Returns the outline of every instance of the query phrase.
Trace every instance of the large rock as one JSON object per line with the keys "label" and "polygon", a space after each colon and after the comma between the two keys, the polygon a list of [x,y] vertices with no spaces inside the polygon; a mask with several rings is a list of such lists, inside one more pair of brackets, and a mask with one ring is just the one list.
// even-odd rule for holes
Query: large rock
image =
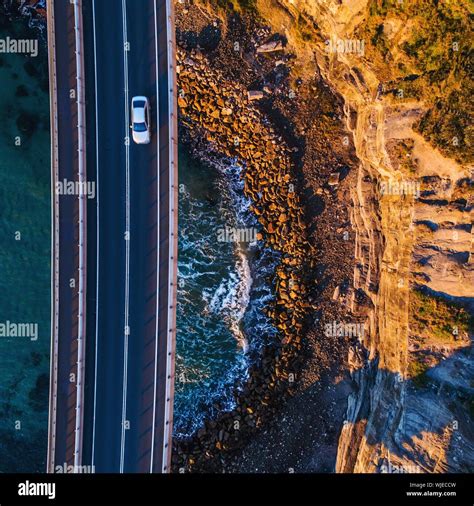
{"label": "large rock", "polygon": [[266,53],[278,51],[283,50],[283,44],[281,40],[277,40],[269,42],[268,42],[258,47],[257,48],[257,53]]}

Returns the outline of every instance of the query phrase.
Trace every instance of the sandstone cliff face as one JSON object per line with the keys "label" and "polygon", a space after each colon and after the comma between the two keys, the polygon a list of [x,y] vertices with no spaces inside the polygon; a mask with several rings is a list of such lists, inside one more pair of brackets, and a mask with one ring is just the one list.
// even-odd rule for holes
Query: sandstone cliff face
{"label": "sandstone cliff face", "polygon": [[[354,51],[328,51],[327,40],[353,41],[355,29],[367,16],[367,0],[330,0],[315,2],[308,0],[277,0],[272,6],[260,1],[262,12],[266,13],[277,31],[304,22],[306,27],[314,27],[315,40],[308,44],[302,43],[293,29],[286,29],[286,38],[302,61],[300,72],[310,74],[317,68],[336,91],[344,98],[347,127],[352,133],[360,164],[357,184],[352,191],[352,222],[357,235],[355,255],[354,287],[365,293],[375,308],[368,312],[365,337],[350,351],[349,361],[358,390],[349,400],[347,418],[340,436],[336,472],[431,472],[472,470],[474,459],[474,437],[465,402],[473,396],[472,374],[474,362],[470,340],[463,346],[445,347],[442,360],[428,372],[428,386],[418,387],[408,375],[409,349],[412,339],[409,324],[409,301],[410,285],[415,283],[450,297],[462,297],[469,302],[474,300],[474,270],[472,258],[472,187],[469,183],[470,168],[445,157],[413,130],[414,123],[426,107],[423,103],[395,98],[381,93],[382,85],[373,63]],[[391,23],[392,40],[403,40],[403,25]],[[404,185],[407,190],[400,195],[395,189]],[[357,303],[354,299],[353,310],[357,313]]]}

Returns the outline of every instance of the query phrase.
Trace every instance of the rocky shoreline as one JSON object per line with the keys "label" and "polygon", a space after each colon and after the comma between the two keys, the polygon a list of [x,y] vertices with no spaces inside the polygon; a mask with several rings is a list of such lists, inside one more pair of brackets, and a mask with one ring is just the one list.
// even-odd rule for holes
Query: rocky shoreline
{"label": "rocky shoreline", "polygon": [[43,34],[46,27],[46,6],[44,0],[6,0],[0,4],[0,22],[8,21],[21,18],[26,19],[30,28],[37,29],[40,34]]}
{"label": "rocky shoreline", "polygon": [[[221,32],[220,20],[212,23],[194,7],[183,14],[178,5],[178,81],[180,120],[180,140],[194,156],[201,160],[237,161],[243,168],[245,195],[253,201],[252,209],[262,227],[257,238],[268,247],[280,252],[282,256],[273,280],[275,304],[266,311],[280,332],[278,337],[267,338],[262,352],[249,369],[249,380],[235,396],[236,408],[210,421],[191,437],[174,441],[173,468],[174,472],[221,472],[225,470],[246,470],[242,455],[259,434],[266,438],[270,429],[284,414],[285,399],[302,399],[301,392],[315,384],[316,390],[311,395],[321,399],[319,407],[333,417],[333,421],[318,420],[332,437],[331,447],[337,446],[337,427],[342,421],[342,410],[334,417],[334,399],[338,394],[322,392],[318,380],[326,373],[325,385],[333,381],[341,367],[346,343],[344,338],[321,338],[322,325],[321,314],[334,319],[347,310],[337,303],[346,296],[344,283],[352,268],[351,257],[346,254],[353,246],[347,234],[343,235],[348,223],[345,205],[335,200],[339,185],[343,187],[341,172],[333,172],[347,161],[332,152],[328,137],[331,130],[341,128],[335,112],[321,118],[321,126],[313,127],[315,113],[321,114],[322,105],[309,97],[317,91],[338,110],[341,106],[317,76],[314,83],[305,83],[298,92],[298,100],[287,79],[288,67],[278,62],[278,74],[274,73],[271,59],[254,60],[244,71],[235,64],[243,57],[248,62],[251,58],[244,51],[265,55],[267,45],[271,54],[277,45],[279,62],[290,62],[291,55],[282,54],[282,44],[276,36],[271,49],[264,41],[271,36],[267,28],[258,26],[252,18],[230,20],[232,30],[248,33],[248,39],[241,39],[242,51],[234,51],[229,33],[219,41],[217,52],[211,32],[215,35]],[[202,50],[191,41],[185,25],[197,22],[205,23],[201,31],[213,41],[212,49]],[[265,85],[265,73],[275,78],[273,83]],[[304,87],[308,93],[308,104],[302,101]],[[312,137],[315,132],[326,131],[321,138]],[[292,114],[301,125],[292,124]],[[312,417],[310,410],[302,416]],[[335,454],[328,457],[335,462]],[[329,184],[331,177],[338,180]],[[316,173],[315,160],[319,167]]]}
{"label": "rocky shoreline", "polygon": [[237,161],[244,169],[244,194],[253,201],[252,210],[262,227],[257,236],[265,245],[281,253],[281,262],[277,268],[274,282],[276,303],[266,311],[282,335],[281,340],[266,342],[261,363],[251,368],[248,384],[237,394],[236,409],[209,423],[188,441],[178,442],[175,449],[173,463],[179,469],[199,469],[204,462],[211,460],[216,451],[236,449],[252,430],[261,426],[274,412],[273,403],[291,391],[298,368],[298,353],[301,349],[302,332],[306,311],[310,306],[307,285],[315,266],[313,250],[306,237],[306,227],[300,202],[295,187],[289,149],[257,109],[253,107],[244,88],[228,83],[219,72],[212,70],[202,54],[193,50],[189,54],[178,50],[178,67],[179,107],[183,127],[200,131],[207,147],[207,153]]}

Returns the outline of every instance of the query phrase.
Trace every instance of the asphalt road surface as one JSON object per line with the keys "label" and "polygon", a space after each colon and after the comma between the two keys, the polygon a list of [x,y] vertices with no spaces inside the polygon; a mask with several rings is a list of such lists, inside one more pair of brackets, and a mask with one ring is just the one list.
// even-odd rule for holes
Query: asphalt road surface
{"label": "asphalt road surface", "polygon": [[[93,295],[95,303],[95,318],[89,318],[87,349],[86,398],[86,423],[89,427],[85,436],[84,464],[94,464],[96,472],[162,472],[164,410],[163,403],[167,348],[165,339],[168,331],[169,215],[169,186],[167,156],[168,143],[159,139],[167,138],[168,107],[157,100],[160,92],[164,97],[168,90],[166,71],[167,61],[162,61],[165,30],[158,30],[163,9],[152,0],[89,0],[85,7],[85,26],[93,28],[86,41],[87,108],[88,124],[88,149],[92,154],[87,160],[94,160],[97,189],[96,234],[96,286],[89,286],[89,296]],[[136,145],[131,138],[130,123],[130,101],[135,95],[146,95],[151,103],[152,138],[149,145]]]}

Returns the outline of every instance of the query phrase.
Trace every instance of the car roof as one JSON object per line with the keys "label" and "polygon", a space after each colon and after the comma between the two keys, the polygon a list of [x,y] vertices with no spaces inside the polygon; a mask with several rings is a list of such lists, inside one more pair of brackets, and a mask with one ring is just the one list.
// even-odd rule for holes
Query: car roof
{"label": "car roof", "polygon": [[133,121],[136,123],[145,123],[145,110],[144,108],[147,101],[147,98],[143,96],[137,96],[132,98],[133,116]]}
{"label": "car roof", "polygon": [[145,122],[144,108],[138,108],[138,109],[134,109],[133,119],[135,123],[141,123]]}

